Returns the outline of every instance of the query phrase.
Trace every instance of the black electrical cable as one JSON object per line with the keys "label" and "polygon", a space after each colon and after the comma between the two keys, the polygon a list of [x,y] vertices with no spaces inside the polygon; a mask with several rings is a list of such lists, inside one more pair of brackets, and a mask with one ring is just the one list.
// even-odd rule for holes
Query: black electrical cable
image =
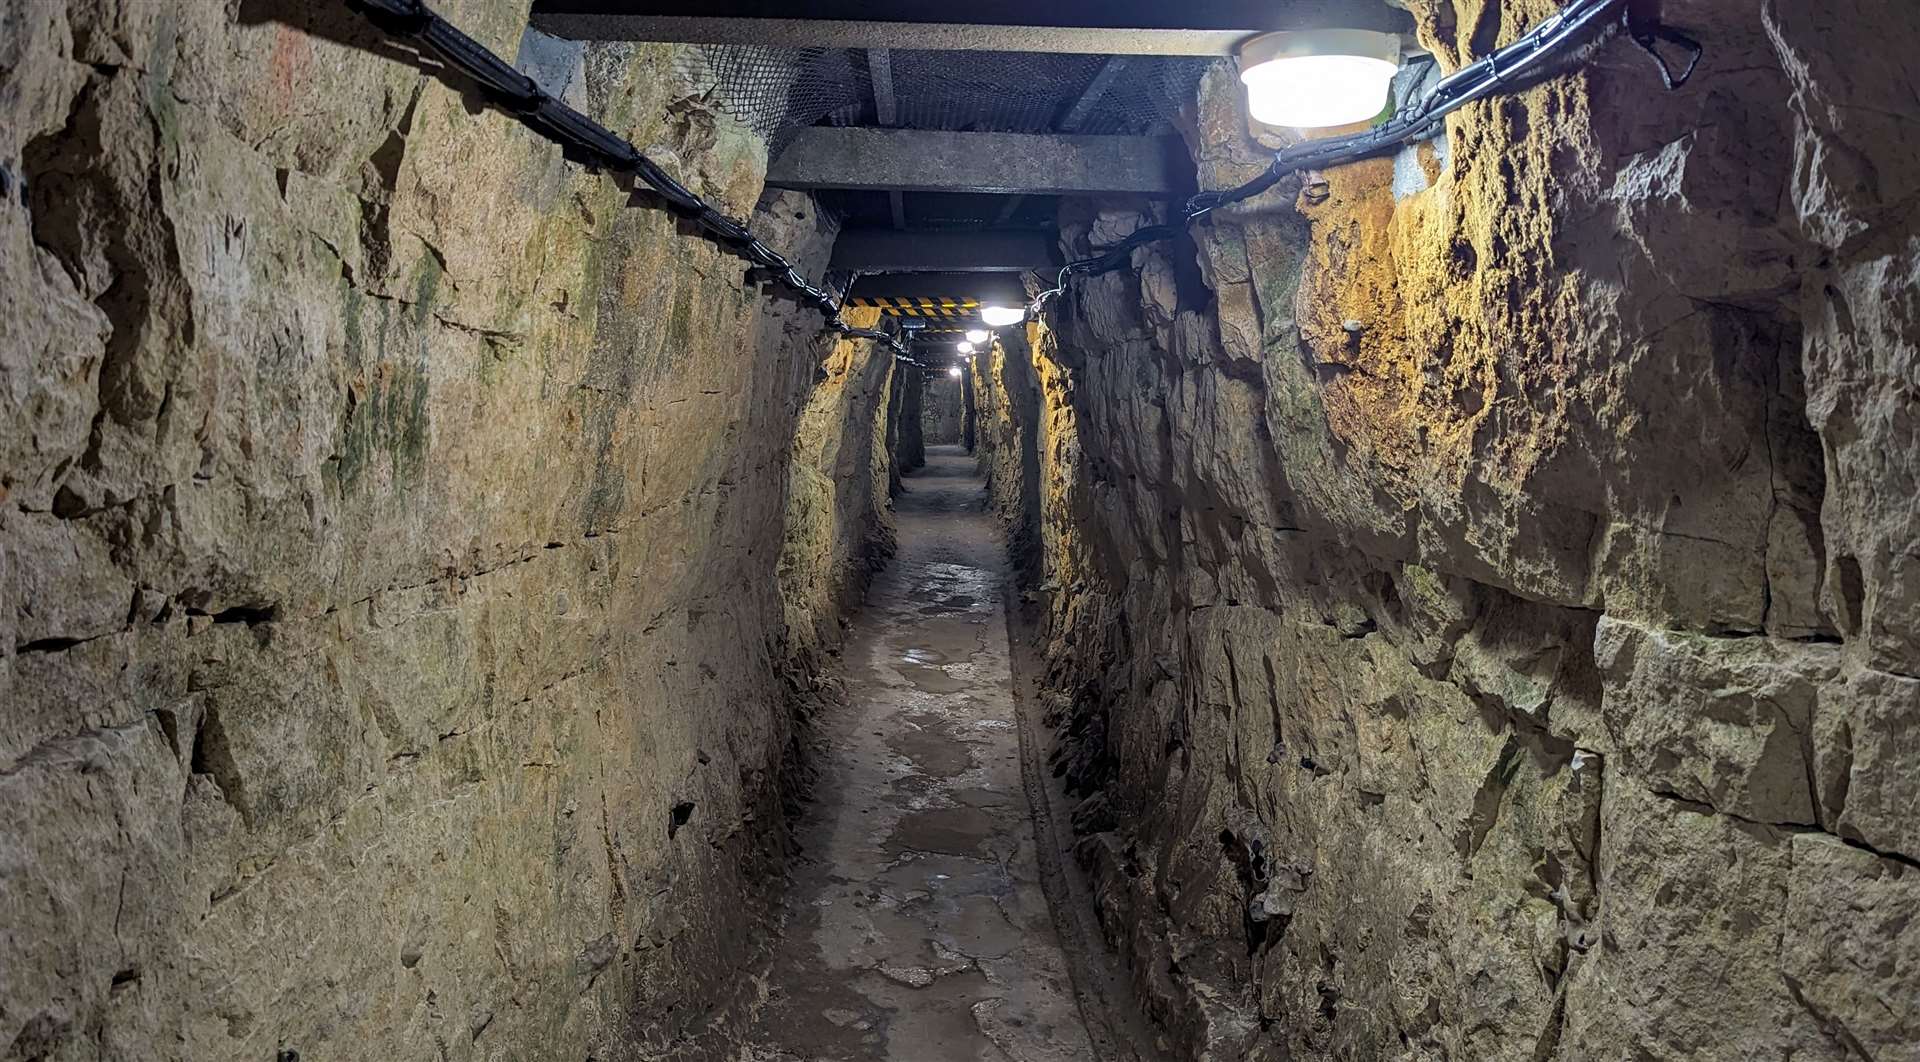
{"label": "black electrical cable", "polygon": [[889,345],[897,359],[911,362],[905,345],[896,337],[880,330],[855,328],[844,321],[841,300],[834,293],[805,281],[793,264],[754,235],[747,224],[722,214],[651,161],[630,142],[545,92],[535,81],[434,13],[422,0],[348,0],[384,33],[414,40],[477,84],[484,94],[548,139],[558,143],[567,158],[593,169],[633,174],[663,199],[669,208],[699,224],[717,241],[735,247],[744,257],[825,316],[828,328],[844,337],[874,340]]}
{"label": "black electrical cable", "polygon": [[[1553,63],[1579,50],[1588,35],[1617,13],[1628,36],[1652,57],[1668,90],[1679,88],[1693,74],[1704,48],[1683,33],[1640,16],[1629,0],[1571,0],[1558,12],[1511,43],[1445,77],[1376,126],[1359,133],[1296,144],[1279,152],[1263,174],[1236,188],[1200,193],[1189,200],[1179,222],[1142,228],[1095,255],[1067,263],[1053,288],[1034,297],[1027,312],[1037,316],[1048,300],[1063,293],[1073,276],[1104,273],[1126,265],[1136,247],[1181,235],[1189,225],[1220,208],[1258,196],[1292,173],[1375,157],[1432,134],[1447,115],[1472,102],[1527,87],[1554,72]],[[550,95],[533,80],[441,18],[421,0],[348,0],[349,4],[389,35],[413,39],[474,81],[487,96],[560,147],[567,158],[594,169],[633,174],[659,196],[669,208],[699,224],[717,241],[731,246],[826,318],[827,328],[843,336],[884,342],[900,360],[916,364],[899,338],[884,332],[847,325],[839,296],[806,280],[791,263],[753,234],[747,224],[719,212],[646,157],[633,144]],[[1690,52],[1686,67],[1676,74],[1655,46],[1663,41]]]}

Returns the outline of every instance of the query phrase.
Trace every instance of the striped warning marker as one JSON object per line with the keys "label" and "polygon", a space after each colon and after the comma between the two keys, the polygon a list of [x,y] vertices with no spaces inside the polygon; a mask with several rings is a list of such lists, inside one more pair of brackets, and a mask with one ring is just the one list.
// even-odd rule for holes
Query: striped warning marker
{"label": "striped warning marker", "polygon": [[949,318],[972,317],[981,305],[976,299],[953,298],[857,296],[847,299],[847,305],[864,308],[878,308],[887,316],[923,318]]}

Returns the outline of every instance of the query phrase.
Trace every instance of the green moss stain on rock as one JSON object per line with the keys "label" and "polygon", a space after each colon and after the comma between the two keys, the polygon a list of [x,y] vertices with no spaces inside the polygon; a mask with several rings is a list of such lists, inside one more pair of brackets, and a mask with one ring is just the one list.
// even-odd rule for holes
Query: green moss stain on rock
{"label": "green moss stain on rock", "polygon": [[621,295],[627,290],[629,270],[635,266],[630,243],[614,242],[612,252],[597,257],[596,280],[588,290],[598,293],[594,309],[594,333],[583,378],[577,389],[585,445],[593,454],[592,470],[581,508],[582,531],[592,533],[609,528],[626,503],[626,471],[616,465],[615,436],[639,377],[634,338],[645,333],[635,322],[633,309]]}
{"label": "green moss stain on rock", "polygon": [[437,254],[430,253],[421,257],[412,285],[414,297],[412,308],[413,323],[422,333],[422,352],[424,357],[425,341],[425,331],[432,320],[434,303],[445,272]]}
{"label": "green moss stain on rock", "polygon": [[[418,298],[396,322],[394,300],[373,300],[342,279],[343,342],[350,375],[336,446],[335,476],[343,494],[357,486],[370,467],[384,459],[394,483],[416,482],[424,469],[430,435],[428,349],[432,313],[431,306],[442,272],[436,260],[426,257],[413,287]],[[391,340],[396,326],[415,340],[412,344],[396,344]],[[378,317],[370,344],[367,335],[367,316]]]}
{"label": "green moss stain on rock", "polygon": [[661,370],[665,370],[673,365],[677,357],[690,349],[693,341],[693,292],[690,288],[676,285],[669,314],[664,342],[661,351]]}
{"label": "green moss stain on rock", "polygon": [[177,56],[179,14],[169,9],[159,15],[154,28],[154,44],[145,78],[145,99],[164,154],[177,154],[182,140],[178,104],[171,81]]}

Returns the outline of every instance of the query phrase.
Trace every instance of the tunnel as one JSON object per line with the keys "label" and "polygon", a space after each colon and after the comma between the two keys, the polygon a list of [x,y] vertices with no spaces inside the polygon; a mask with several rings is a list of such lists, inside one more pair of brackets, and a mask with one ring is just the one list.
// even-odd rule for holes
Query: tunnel
{"label": "tunnel", "polygon": [[980,0],[963,6],[883,0],[0,0],[0,1062],[1591,1062],[1920,1061],[1920,11],[1908,0]]}

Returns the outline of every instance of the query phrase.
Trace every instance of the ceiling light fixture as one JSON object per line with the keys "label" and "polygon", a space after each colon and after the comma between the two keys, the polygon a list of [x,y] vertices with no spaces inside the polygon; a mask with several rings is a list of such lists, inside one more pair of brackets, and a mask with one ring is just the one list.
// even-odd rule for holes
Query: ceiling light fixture
{"label": "ceiling light fixture", "polygon": [[990,327],[1005,327],[1020,323],[1025,317],[1025,310],[1000,306],[985,306],[980,309],[981,320]]}
{"label": "ceiling light fixture", "polygon": [[962,377],[963,371],[961,367],[956,365],[951,367],[948,374],[953,378],[958,379]]}
{"label": "ceiling light fixture", "polygon": [[972,329],[965,332],[966,339],[975,344],[979,344],[987,342],[991,337],[991,333],[984,329]]}
{"label": "ceiling light fixture", "polygon": [[1395,34],[1353,29],[1272,32],[1249,40],[1241,48],[1242,81],[1247,90],[1249,115],[1264,124],[1303,129],[1333,127],[1368,121],[1381,113],[1388,104],[1391,82],[1400,60],[1400,39]]}
{"label": "ceiling light fixture", "polygon": [[963,354],[972,354],[976,349],[974,343],[970,341],[964,341],[959,343],[957,349]]}

